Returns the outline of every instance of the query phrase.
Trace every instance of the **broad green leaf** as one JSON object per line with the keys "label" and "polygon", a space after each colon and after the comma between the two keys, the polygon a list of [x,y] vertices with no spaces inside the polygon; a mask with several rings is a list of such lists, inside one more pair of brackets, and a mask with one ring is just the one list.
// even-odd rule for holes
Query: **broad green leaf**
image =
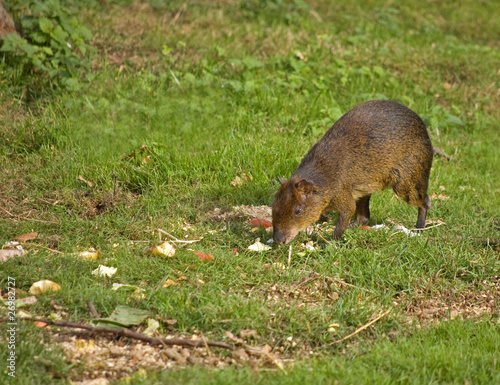
{"label": "broad green leaf", "polygon": [[39,26],[41,31],[45,33],[50,34],[54,29],[53,22],[50,20],[46,18],[40,18],[39,21]]}
{"label": "broad green leaf", "polygon": [[141,324],[144,320],[151,316],[151,312],[144,310],[130,307],[122,305],[118,305],[113,312],[108,318],[103,318],[92,320],[91,322],[94,326],[109,327],[127,327]]}
{"label": "broad green leaf", "polygon": [[446,120],[446,121],[448,124],[455,125],[464,126],[464,122],[459,118],[457,116],[449,114]]}

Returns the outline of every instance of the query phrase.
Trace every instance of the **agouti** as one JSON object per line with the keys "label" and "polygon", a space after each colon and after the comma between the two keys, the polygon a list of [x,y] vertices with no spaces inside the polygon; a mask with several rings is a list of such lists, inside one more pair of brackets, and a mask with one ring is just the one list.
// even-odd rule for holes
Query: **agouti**
{"label": "agouti", "polygon": [[272,209],[272,215],[274,231],[274,242],[287,244],[302,230],[319,219],[323,212],[333,210],[339,214],[334,233],[334,240],[339,240],[347,228],[353,215],[356,214],[356,224],[367,225],[370,216],[369,201],[372,193],[391,187],[398,196],[411,205],[418,208],[418,219],[415,228],[423,228],[430,203],[427,193],[429,175],[433,157],[432,146],[425,125],[418,115],[406,107],[391,101],[368,101],[355,107],[340,118],[312,148],[304,158],[297,169],[287,181],[283,182],[275,197]]}

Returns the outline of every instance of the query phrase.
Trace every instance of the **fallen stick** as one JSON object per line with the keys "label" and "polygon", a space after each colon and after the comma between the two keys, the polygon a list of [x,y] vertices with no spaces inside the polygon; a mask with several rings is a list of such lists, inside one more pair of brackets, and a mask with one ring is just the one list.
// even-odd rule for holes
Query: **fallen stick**
{"label": "fallen stick", "polygon": [[369,322],[359,328],[352,333],[348,335],[341,339],[329,344],[330,345],[340,343],[354,336],[369,327],[376,322],[388,314],[392,311],[392,308],[389,309]]}
{"label": "fallen stick", "polygon": [[449,161],[453,158],[451,156],[446,153],[441,149],[437,147],[432,147],[433,153],[433,155],[438,155],[444,158],[448,161]]}
{"label": "fallen stick", "polygon": [[[336,278],[328,276],[318,273],[314,271],[300,270],[300,271],[311,274],[315,274],[317,279],[318,278],[323,278],[332,282],[338,285],[342,285],[372,293],[374,292],[368,289],[356,286],[357,285],[350,284],[338,278]],[[302,285],[306,283],[308,283],[309,279],[305,279],[307,280],[298,284],[297,288]]]}
{"label": "fallen stick", "polygon": [[[236,349],[233,345],[217,341],[203,339],[193,340],[189,339],[169,338],[163,338],[151,337],[144,334],[138,333],[125,328],[116,328],[116,329],[101,327],[97,327],[73,322],[52,320],[37,318],[19,318],[22,320],[41,322],[62,327],[76,328],[81,329],[88,330],[95,333],[110,334],[142,341],[154,345],[175,346],[204,347],[209,346],[232,350]],[[6,321],[0,319],[0,322]]]}
{"label": "fallen stick", "polygon": [[65,253],[42,245],[34,243],[25,243],[25,245],[30,247],[41,248],[50,251],[50,252],[59,254],[64,255]]}
{"label": "fallen stick", "polygon": [[168,236],[172,239],[173,242],[183,243],[187,244],[194,243],[201,241],[202,238],[203,240],[203,236],[201,239],[195,240],[183,240],[179,239],[165,231],[159,228],[158,227],[158,232]]}
{"label": "fallen stick", "polygon": [[87,301],[87,306],[92,317],[95,318],[100,318],[100,316],[95,307],[95,306],[91,300]]}

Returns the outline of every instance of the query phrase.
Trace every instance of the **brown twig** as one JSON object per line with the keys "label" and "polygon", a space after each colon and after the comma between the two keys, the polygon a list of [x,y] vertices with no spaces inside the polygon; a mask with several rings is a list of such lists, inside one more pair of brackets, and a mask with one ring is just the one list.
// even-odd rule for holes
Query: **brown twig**
{"label": "brown twig", "polygon": [[95,306],[91,300],[87,301],[87,306],[92,317],[95,318],[100,318],[100,316],[95,307]]}
{"label": "brown twig", "polygon": [[33,243],[29,242],[31,243],[25,243],[26,246],[32,246],[37,248],[41,248],[52,252],[55,253],[60,254],[64,254],[66,253],[53,249],[50,248],[39,244]]}
{"label": "brown twig", "polygon": [[181,14],[186,8],[186,4],[183,4],[177,13],[174,17],[170,22],[169,24],[172,25],[176,23]]}
{"label": "brown twig", "polygon": [[335,344],[340,343],[354,336],[372,325],[379,320],[384,317],[392,311],[392,307],[390,309],[381,314],[369,322],[357,329],[352,333],[339,340],[329,344],[331,345]]}
{"label": "brown twig", "polygon": [[[371,290],[364,288],[356,286],[357,285],[350,284],[338,278],[335,278],[331,277],[318,273],[314,271],[301,270],[301,271],[312,274],[316,274],[317,278],[323,278],[332,282],[336,284],[338,284],[354,288],[360,290],[366,291],[372,293],[373,293]],[[307,282],[307,279],[306,282],[300,283],[299,286]]]}
{"label": "brown twig", "polygon": [[158,228],[158,232],[168,236],[172,239],[172,242],[184,243],[186,244],[195,243],[201,241],[202,238],[203,240],[203,237],[197,240],[183,240],[179,239],[172,235],[162,229]]}
{"label": "brown twig", "polygon": [[438,155],[444,158],[448,161],[449,161],[453,158],[451,156],[446,153],[441,149],[437,147],[432,147],[433,153],[434,155]]}
{"label": "brown twig", "polygon": [[325,238],[318,232],[315,234],[320,237],[322,239],[328,244],[331,246],[333,246],[333,243],[329,241]]}
{"label": "brown twig", "polygon": [[142,341],[154,345],[164,345],[171,346],[175,345],[179,346],[198,347],[203,347],[208,346],[221,348],[231,350],[235,349],[233,345],[222,342],[210,340],[198,339],[197,340],[173,338],[163,338],[151,337],[144,334],[138,333],[125,328],[113,328],[97,327],[73,322],[52,320],[37,318],[20,318],[20,319],[29,321],[42,322],[62,327],[76,328],[88,330],[95,333],[110,334]]}

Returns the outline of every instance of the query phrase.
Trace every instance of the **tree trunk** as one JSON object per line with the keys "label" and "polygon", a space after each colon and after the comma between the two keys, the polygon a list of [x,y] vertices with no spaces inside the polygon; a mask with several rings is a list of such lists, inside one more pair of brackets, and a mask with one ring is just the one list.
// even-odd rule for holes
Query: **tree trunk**
{"label": "tree trunk", "polygon": [[7,34],[12,33],[16,33],[15,25],[14,21],[12,17],[5,9],[2,3],[2,1],[0,1],[0,39],[6,36]]}

